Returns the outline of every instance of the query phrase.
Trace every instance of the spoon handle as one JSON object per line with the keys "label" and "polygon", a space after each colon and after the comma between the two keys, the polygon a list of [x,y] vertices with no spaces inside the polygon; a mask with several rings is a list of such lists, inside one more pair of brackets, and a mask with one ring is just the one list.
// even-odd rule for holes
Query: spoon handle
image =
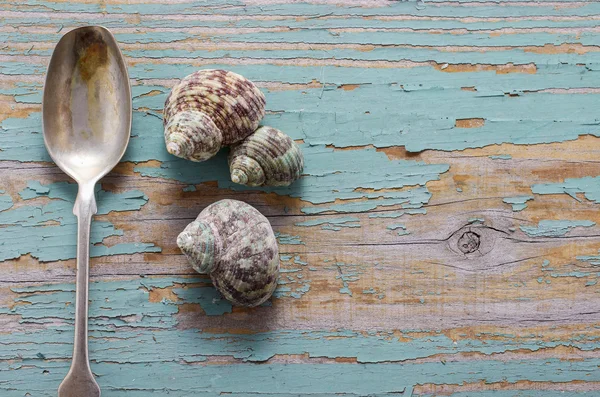
{"label": "spoon handle", "polygon": [[58,397],[100,397],[100,389],[94,378],[90,368],[88,354],[88,295],[90,230],[92,217],[97,210],[94,194],[94,182],[86,184],[80,184],[78,193],[73,212],[78,217],[77,265],[76,288],[75,321],[75,333],[73,355],[70,370],[59,387],[58,392]]}

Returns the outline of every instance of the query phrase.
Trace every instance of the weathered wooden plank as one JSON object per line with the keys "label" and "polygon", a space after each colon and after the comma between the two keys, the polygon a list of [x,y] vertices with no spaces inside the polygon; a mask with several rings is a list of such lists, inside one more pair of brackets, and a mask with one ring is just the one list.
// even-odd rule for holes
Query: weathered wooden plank
{"label": "weathered wooden plank", "polygon": [[[84,24],[102,24],[114,30],[128,60],[134,94],[134,121],[131,144],[124,161],[101,183],[92,251],[91,364],[106,396],[169,395],[367,396],[417,395],[546,396],[595,396],[600,391],[598,330],[600,325],[598,203],[600,199],[598,128],[595,103],[599,88],[598,1],[440,1],[414,2],[362,1],[239,1],[155,0],[65,1],[25,0],[0,3],[0,258],[0,320],[4,341],[0,346],[0,388],[4,396],[51,395],[66,372],[72,344],[74,252],[73,184],[50,162],[41,137],[40,101],[45,69],[55,42],[68,30]],[[237,71],[257,82],[267,97],[267,123],[287,132],[302,145],[307,160],[304,178],[288,189],[243,189],[228,181],[225,152],[204,165],[175,160],[163,149],[160,113],[166,94],[177,79],[202,67],[221,67]],[[283,272],[275,295],[269,304],[252,310],[235,308],[219,297],[207,278],[196,276],[174,244],[175,236],[202,208],[223,197],[248,201],[267,216],[278,234]]]}

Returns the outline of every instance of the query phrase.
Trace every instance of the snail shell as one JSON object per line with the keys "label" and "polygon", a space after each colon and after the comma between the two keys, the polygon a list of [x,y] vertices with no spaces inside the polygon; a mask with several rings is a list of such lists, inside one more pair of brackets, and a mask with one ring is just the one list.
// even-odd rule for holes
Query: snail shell
{"label": "snail shell", "polygon": [[214,156],[222,146],[230,145],[244,139],[256,129],[265,112],[265,98],[262,92],[249,80],[234,72],[215,69],[199,70],[186,77],[173,88],[165,103],[164,112],[165,141],[168,152],[176,156],[194,161],[204,161]]}
{"label": "snail shell", "polygon": [[287,186],[300,177],[302,173],[304,162],[302,151],[296,143],[288,136],[279,130],[268,126],[262,126],[243,141],[232,147],[229,157],[229,164],[231,175],[231,180],[235,183],[250,186]]}
{"label": "snail shell", "polygon": [[195,220],[188,225],[178,236],[177,243],[196,271],[209,274],[215,286],[225,298],[237,305],[252,307],[265,302],[272,294],[276,287],[279,270],[279,258],[277,242],[269,221],[255,208],[241,201],[226,199],[212,204],[204,209]]}

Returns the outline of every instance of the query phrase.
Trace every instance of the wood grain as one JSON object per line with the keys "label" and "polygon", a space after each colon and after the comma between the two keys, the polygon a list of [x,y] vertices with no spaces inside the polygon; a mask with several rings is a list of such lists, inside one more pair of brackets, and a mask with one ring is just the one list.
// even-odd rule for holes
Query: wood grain
{"label": "wood grain", "polygon": [[[93,229],[90,340],[91,365],[105,396],[333,396],[600,396],[600,148],[597,107],[600,84],[600,1],[415,1],[155,0],[0,1],[0,252],[3,273],[0,277],[0,388],[2,396],[52,396],[67,370],[72,347],[75,225],[71,210],[77,187],[50,161],[42,143],[40,111],[45,69],[56,41],[72,27],[99,23],[113,30],[127,59],[133,90],[134,120],[131,143],[123,162],[101,182],[97,196],[101,208]],[[226,151],[207,163],[193,164],[169,156],[162,141],[161,109],[169,89],[183,76],[206,66],[231,69],[255,81],[268,99],[264,123],[285,131],[302,146],[306,160],[305,175],[290,188],[250,190],[231,184],[227,175]],[[278,235],[282,270],[278,289],[269,304],[251,310],[234,307],[220,297],[206,277],[194,273],[175,245],[175,236],[208,205],[224,197],[247,201],[267,216]]]}

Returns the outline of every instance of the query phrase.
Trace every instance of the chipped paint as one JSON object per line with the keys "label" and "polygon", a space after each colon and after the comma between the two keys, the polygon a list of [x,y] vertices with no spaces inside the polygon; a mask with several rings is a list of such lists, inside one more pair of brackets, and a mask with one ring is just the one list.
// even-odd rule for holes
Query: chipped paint
{"label": "chipped paint", "polygon": [[[278,280],[278,286],[273,295],[276,298],[284,298],[289,297],[299,299],[304,295],[310,291],[312,281],[304,271],[309,262],[301,260],[300,256],[297,255],[293,257],[293,262],[291,255],[279,256],[282,261],[280,271],[280,276]],[[292,265],[294,264],[301,266],[299,268]]]}
{"label": "chipped paint", "polygon": [[477,217],[473,217],[475,218],[469,218],[468,221],[469,224],[484,224],[485,222],[485,218]]}
{"label": "chipped paint", "polygon": [[[98,210],[97,214],[107,214],[112,211],[121,211],[140,210],[148,201],[148,197],[142,192],[138,190],[129,190],[122,193],[113,193],[102,190],[100,184],[96,184],[94,188],[97,202]],[[25,200],[31,199],[44,196],[53,199],[58,199],[67,201],[73,203],[76,196],[78,187],[76,183],[60,182],[44,185],[37,181],[29,181],[26,188],[19,193],[20,197]]]}
{"label": "chipped paint", "polygon": [[534,199],[534,197],[532,196],[522,195],[520,196],[508,197],[501,200],[505,203],[512,205],[512,210],[515,212],[519,212],[527,208],[526,202]]}
{"label": "chipped paint", "polygon": [[[261,190],[299,198],[316,205],[303,207],[302,212],[309,214],[321,213],[326,211],[347,212],[367,211],[380,207],[399,205],[407,209],[419,208],[428,202],[431,195],[425,186],[429,181],[438,180],[441,174],[447,171],[449,167],[443,164],[426,164],[422,162],[403,160],[390,161],[385,154],[372,149],[364,149],[357,151],[338,151],[322,146],[301,145],[305,159],[304,176],[289,187],[265,188]],[[225,164],[226,153],[222,152],[210,161],[195,164],[182,160],[173,160],[163,161],[160,167],[138,166],[134,169],[143,176],[148,176],[175,179],[187,183],[196,184],[217,179],[220,187],[241,191],[256,190],[256,188],[246,188],[231,182]],[[376,192],[357,191],[356,186],[376,190],[409,186],[418,186],[400,191],[388,191]],[[337,200],[347,201],[346,203],[332,204]],[[163,142],[160,151],[164,151]]]}
{"label": "chipped paint", "polygon": [[377,213],[373,213],[369,214],[369,218],[397,218],[407,214],[413,215],[414,214],[426,214],[426,209],[424,208],[417,208],[415,209],[408,209],[401,211],[392,211]]}
{"label": "chipped paint", "polygon": [[[423,80],[432,73],[431,67],[389,69],[366,71],[360,68],[318,67],[287,67],[283,69],[288,75],[282,75],[282,67],[275,65],[261,65],[261,75],[256,76],[257,67],[212,64],[202,66],[229,68],[259,82],[267,76],[278,76],[284,83],[305,83],[328,76],[328,80],[321,83],[336,85],[325,90],[318,88],[266,92],[267,101],[273,113],[265,118],[265,122],[273,124],[312,145],[327,144],[343,147],[371,144],[377,147],[404,146],[410,151],[419,152],[427,149],[460,150],[503,143],[528,144],[569,141],[586,134],[597,135],[596,120],[582,116],[593,113],[590,102],[593,94],[574,95],[553,93],[539,93],[508,98],[504,92],[512,93],[513,89],[502,86],[518,85],[522,91],[540,90],[560,87],[569,88],[586,85],[572,81],[555,84],[556,75],[553,68],[547,66],[541,74],[540,79],[549,83],[532,86],[525,77],[521,83],[512,77],[476,91],[463,91],[460,87],[476,83],[486,77],[487,72],[449,73],[447,86],[431,85],[428,90],[421,86],[414,90],[410,85],[396,86],[397,81]],[[132,77],[164,79],[176,76],[182,77],[198,69],[198,66],[178,64],[164,65],[159,69],[150,64],[143,67],[136,65],[131,70]],[[168,88],[151,86],[146,88],[147,93],[159,89],[163,93],[155,96],[140,96],[134,100],[134,108],[161,109]],[[472,108],[477,108],[485,124],[478,128],[456,128],[455,119],[470,119]],[[337,90],[337,86],[359,71],[362,85],[353,91]],[[582,66],[568,66],[574,70],[563,75],[576,80],[590,71]],[[402,107],[392,115],[385,113],[387,108],[395,103],[410,101],[411,107]],[[541,121],[549,108],[553,109],[555,124]],[[431,90],[435,90],[437,105],[432,115],[430,104]],[[15,130],[15,122],[8,119],[1,124],[4,130]],[[17,129],[18,137],[30,138],[25,130]],[[0,140],[0,147],[15,145]],[[424,129],[434,132],[425,136],[420,133]],[[402,134],[397,134],[396,125],[401,126]],[[370,103],[377,104],[381,108],[371,108]],[[345,134],[336,134],[342,128]],[[568,95],[569,101],[561,98]]]}
{"label": "chipped paint", "polygon": [[586,262],[593,266],[600,266],[600,249],[598,255],[581,255],[576,257],[577,260],[580,261]]}
{"label": "chipped paint", "polygon": [[[406,160],[389,160],[386,155],[371,148],[367,148],[356,151],[337,151],[324,145],[348,146],[365,142],[341,142],[337,140],[322,140],[321,134],[312,137],[299,132],[310,130],[302,126],[301,120],[311,120],[321,123],[322,117],[303,117],[299,120],[281,120],[288,115],[299,116],[310,113],[310,105],[302,95],[296,98],[270,98],[275,95],[292,95],[288,91],[267,93],[267,103],[283,104],[288,103],[294,107],[305,106],[304,110],[283,109],[276,114],[265,117],[265,124],[272,122],[296,139],[303,139],[306,143],[302,145],[305,158],[304,176],[297,182],[288,187],[261,189],[293,197],[297,197],[314,204],[332,203],[336,200],[346,201],[366,198],[366,201],[333,204],[317,207],[303,207],[305,213],[318,213],[326,211],[348,212],[367,211],[382,206],[401,205],[406,208],[420,208],[429,201],[430,194],[424,186],[430,181],[438,180],[441,174],[448,171],[449,166],[445,164],[427,164],[422,162]],[[155,134],[163,129],[161,119],[144,112],[135,111],[133,119],[132,138],[123,160],[141,162],[153,159],[161,161],[160,167],[138,166],[134,169],[143,176],[167,178],[195,185],[204,182],[217,180],[220,187],[235,190],[252,190],[232,183],[224,166],[226,153],[222,153],[211,161],[195,164],[170,156],[165,150],[162,134]],[[9,134],[0,134],[0,159],[11,160],[49,161],[40,134],[41,117],[39,113],[33,113],[26,119],[6,119],[1,123],[2,130],[16,136],[20,144],[11,139],[1,140]],[[167,90],[163,88],[160,95],[143,96],[143,91],[138,91],[133,105],[138,108],[162,109]],[[319,112],[334,112],[337,123],[344,119],[338,107],[352,115],[356,110],[347,109],[347,99],[339,99],[344,102],[327,101],[328,106],[333,106],[331,110],[319,108]],[[406,186],[418,186],[401,192],[380,192],[369,193],[355,190],[356,186],[368,189],[400,188]],[[158,86],[144,87],[147,92],[156,92]],[[351,132],[347,131],[340,137],[351,137]]]}
{"label": "chipped paint", "polygon": [[387,226],[387,229],[391,230],[402,229],[406,229],[406,226],[403,224],[397,223],[395,224],[391,224]]}
{"label": "chipped paint", "polygon": [[5,192],[1,190],[0,191],[0,212],[4,211],[11,208],[14,204],[12,199],[10,195],[4,194]]}
{"label": "chipped paint", "polygon": [[276,232],[275,231],[275,235],[277,239],[279,244],[284,245],[303,245],[305,244],[301,239],[299,236],[294,236],[287,234]]}
{"label": "chipped paint", "polygon": [[[200,286],[206,279],[198,278],[172,279],[157,278],[114,282],[94,282],[90,284],[90,354],[94,359],[91,364],[94,373],[103,375],[98,378],[101,387],[133,388],[146,391],[169,390],[170,394],[182,396],[198,390],[198,385],[207,382],[206,393],[244,392],[230,382],[215,382],[224,371],[242,371],[245,389],[265,393],[260,384],[274,385],[286,379],[286,392],[305,393],[307,383],[295,384],[291,375],[301,373],[307,380],[312,372],[325,370],[315,363],[287,364],[268,363],[256,366],[248,364],[255,362],[262,363],[278,355],[305,355],[311,358],[354,358],[361,366],[328,363],[328,374],[361,378],[361,393],[372,393],[377,390],[390,392],[392,387],[411,388],[420,383],[451,383],[456,376],[474,382],[482,380],[489,382],[528,380],[599,380],[594,359],[567,361],[551,358],[522,358],[516,362],[496,359],[495,355],[507,352],[538,351],[563,346],[582,352],[593,352],[599,345],[598,336],[574,335],[567,340],[554,339],[540,342],[535,334],[518,337],[511,335],[480,335],[473,339],[467,336],[451,338],[438,331],[364,332],[349,331],[283,330],[240,335],[191,329],[179,330],[174,328],[178,310],[184,302],[199,305],[208,316],[217,312],[231,315],[226,302],[216,297],[214,288]],[[13,388],[30,391],[43,396],[46,390],[53,390],[67,370],[72,347],[70,328],[74,315],[72,305],[65,305],[73,299],[74,285],[54,284],[13,289],[16,302],[25,302],[2,314],[17,317],[30,324],[45,324],[42,328],[14,331],[11,336],[12,344],[0,344],[0,358],[11,361],[8,375]],[[391,366],[390,378],[395,380],[381,387],[381,366],[372,367],[377,375],[370,382],[363,371],[378,363],[386,363],[385,367]],[[186,363],[203,363],[208,357],[232,357],[238,362],[231,366],[210,365],[200,368]],[[340,387],[339,383],[313,381],[312,392],[354,392]],[[156,288],[172,288],[177,300],[151,301],[149,291]],[[475,372],[471,361],[457,361],[450,359],[458,352],[481,355]],[[171,388],[156,367],[168,368],[169,379],[178,379],[177,388]],[[446,364],[431,359],[417,364],[414,360],[432,358],[447,355]],[[391,376],[399,370],[412,376],[406,377]],[[27,384],[18,380],[33,379],[37,376],[38,381]],[[256,382],[247,377],[249,373],[261,380]],[[49,371],[45,377],[38,377],[41,370]],[[4,383],[0,388],[11,395]],[[357,386],[349,377],[347,385]],[[44,321],[49,318],[56,319],[51,324]],[[51,345],[39,341],[52,340]]]}
{"label": "chipped paint", "polygon": [[323,219],[318,218],[301,222],[294,224],[297,226],[307,227],[314,226],[323,225],[322,228],[328,227],[332,230],[341,230],[342,227],[352,228],[356,228],[360,227],[359,219],[355,217],[337,217],[333,218],[329,218]]}
{"label": "chipped paint", "polygon": [[[73,205],[77,192],[77,184],[62,182],[44,185],[37,181],[30,181],[19,194],[24,204],[0,212],[0,249],[0,260],[17,258],[28,253],[41,261],[51,261],[76,258],[77,219],[73,214]],[[160,248],[151,243],[134,242],[123,242],[109,247],[101,243],[105,238],[111,236],[123,236],[122,242],[132,239],[121,230],[115,228],[109,221],[93,221],[90,238],[91,247],[90,252],[91,257],[110,255],[127,254],[142,252],[161,252]],[[98,214],[106,214],[113,211],[126,211],[140,209],[149,200],[142,192],[133,190],[120,193],[106,192],[96,185],[96,192],[98,199]],[[39,197],[52,199],[42,205],[34,200]]]}
{"label": "chipped paint", "polygon": [[342,288],[339,289],[340,294],[346,294],[350,296],[354,296],[350,288],[349,289],[350,284],[359,280],[359,276],[364,273],[365,266],[363,265],[339,262],[335,262],[332,266],[325,266],[324,269],[337,272],[336,273],[335,279],[341,280],[342,284]]}
{"label": "chipped paint", "polygon": [[508,154],[501,154],[497,155],[490,155],[489,158],[493,160],[508,160],[512,159],[512,155]]}
{"label": "chipped paint", "polygon": [[[536,397],[542,393],[544,397],[594,397],[598,392],[595,390],[591,391],[559,390],[532,390],[521,388],[516,388],[509,390],[487,390],[477,391],[477,397]],[[473,397],[473,392],[454,392],[450,395],[453,397]],[[438,397],[440,394],[430,394],[419,394],[418,397]]]}
{"label": "chipped paint", "polygon": [[556,183],[540,184],[533,185],[531,189],[533,193],[542,195],[549,194],[566,194],[578,201],[582,201],[577,196],[578,193],[583,194],[586,199],[600,204],[600,177],[584,177],[582,178],[571,178],[567,179],[563,182]]}
{"label": "chipped paint", "polygon": [[[438,354],[450,354],[460,352],[477,352],[486,355],[522,349],[534,351],[557,346],[572,346],[582,351],[592,351],[598,347],[598,336],[574,335],[571,340],[556,340],[538,344],[535,335],[517,338],[513,335],[504,335],[500,338],[478,341],[465,337],[458,340],[449,337],[438,331],[430,331],[431,335],[421,336],[410,334],[428,331],[421,330],[394,332],[375,332],[370,337],[361,332],[347,330],[333,331],[291,330],[265,332],[239,337],[231,335],[193,330],[186,335],[183,330],[169,329],[177,320],[175,315],[182,303],[206,290],[216,291],[213,287],[195,286],[208,279],[196,278],[155,278],[120,282],[90,283],[90,294],[92,298],[90,331],[96,336],[106,335],[113,328],[124,328],[118,332],[123,338],[136,340],[139,336],[145,361],[167,362],[178,358],[181,351],[165,351],[166,357],[152,354],[152,346],[145,346],[144,342],[153,335],[160,339],[160,343],[169,343],[168,338],[175,337],[174,343],[180,340],[190,340],[189,348],[201,349],[203,355],[230,355],[246,361],[262,362],[278,354],[301,354],[308,352],[311,357],[347,357],[350,353],[361,363],[373,363],[389,361],[412,360]],[[64,306],[72,297],[74,286],[70,284],[55,284],[13,289],[17,296],[17,301],[29,303],[24,305],[17,305],[8,315],[21,317],[26,320],[35,322],[48,318],[62,319],[68,322],[73,321],[73,306]],[[69,355],[68,346],[72,341],[68,332],[63,334],[64,324],[51,324],[46,328],[33,333],[56,333],[57,346],[48,346],[44,353],[48,359],[59,359]],[[18,356],[20,352],[23,359],[32,359],[37,350],[27,348],[27,344],[35,341],[31,334],[18,333],[17,344],[20,349],[12,350],[6,345],[0,346],[1,356],[5,359]],[[179,301],[150,302],[148,288],[169,288],[179,284],[184,286],[172,289]],[[110,361],[117,358],[110,352],[110,340],[95,339],[94,348],[101,348],[97,362]],[[205,299],[201,305],[204,310],[210,310],[210,306],[217,308],[223,303],[219,300]],[[139,314],[138,319],[128,323],[122,320],[132,314]],[[123,340],[114,348],[126,348],[132,341]],[[58,348],[64,344],[64,356],[50,350]],[[263,343],[262,349],[250,348],[257,343]],[[127,328],[132,326],[139,329],[135,332],[128,332]],[[123,357],[121,362],[126,363],[128,355]],[[199,340],[200,345],[193,344],[193,340]],[[188,355],[198,354],[188,350]]]}
{"label": "chipped paint", "polygon": [[520,226],[520,229],[530,237],[561,237],[565,235],[575,228],[580,227],[591,227],[596,225],[596,223],[588,220],[541,220],[537,226]]}
{"label": "chipped paint", "polygon": [[395,224],[391,224],[387,226],[387,229],[391,230],[395,230],[400,229],[397,233],[398,236],[402,236],[410,234],[411,233],[406,230],[406,226],[404,224],[396,223]]}

